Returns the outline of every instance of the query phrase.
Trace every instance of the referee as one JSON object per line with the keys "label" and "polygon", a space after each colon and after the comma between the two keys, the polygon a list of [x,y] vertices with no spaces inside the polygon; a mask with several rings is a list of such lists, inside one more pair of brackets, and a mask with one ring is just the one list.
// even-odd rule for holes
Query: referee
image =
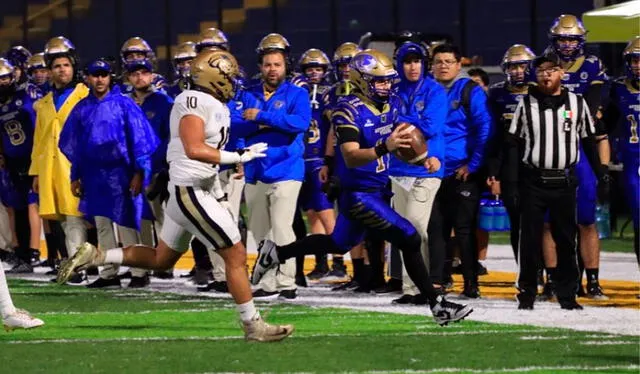
{"label": "referee", "polygon": [[542,236],[545,213],[549,211],[551,231],[557,245],[558,266],[555,275],[558,300],[563,309],[583,309],[575,300],[578,276],[576,250],[576,196],[577,180],[575,176],[575,167],[579,159],[580,142],[598,179],[598,197],[607,199],[609,186],[608,166],[601,164],[596,147],[595,128],[585,101],[581,96],[571,93],[560,85],[564,72],[559,62],[548,56],[542,56],[533,61],[538,86],[530,86],[528,95],[519,102],[506,135],[505,154],[510,160],[509,164],[514,166],[506,179],[516,187],[518,192],[512,198],[520,201],[521,210],[520,225],[521,231],[519,251],[519,277],[517,281],[519,309],[533,309],[537,288],[537,270],[542,243]]}

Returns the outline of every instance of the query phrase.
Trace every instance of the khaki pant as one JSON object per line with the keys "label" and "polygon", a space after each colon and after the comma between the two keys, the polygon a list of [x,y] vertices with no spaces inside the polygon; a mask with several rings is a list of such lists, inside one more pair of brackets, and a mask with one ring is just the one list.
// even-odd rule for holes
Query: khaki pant
{"label": "khaki pant", "polygon": [[[278,245],[284,245],[294,242],[296,238],[292,227],[299,193],[302,183],[298,181],[284,181],[271,184],[266,184],[259,182],[255,184],[246,184],[245,189],[245,198],[249,212],[248,227],[258,242],[266,238],[272,239]],[[291,258],[277,268],[268,271],[260,282],[259,287],[265,291],[270,292],[296,289],[295,280],[295,259]]]}
{"label": "khaki pant", "polygon": [[[138,244],[140,243],[140,235],[138,231],[134,229],[121,226],[115,225],[111,219],[106,217],[96,216],[95,219],[98,236],[99,245],[104,250],[118,247],[116,236],[115,227],[118,231],[118,236],[123,246],[128,246]],[[114,278],[118,275],[119,265],[111,264],[105,265],[100,273],[100,277],[104,279],[110,279]],[[139,277],[146,275],[147,271],[143,269],[131,268],[132,276]]]}
{"label": "khaki pant", "polygon": [[13,236],[10,225],[9,221],[9,217],[5,206],[0,203],[0,248],[8,250],[10,249]]}
{"label": "khaki pant", "polygon": [[85,243],[87,239],[87,227],[83,218],[75,216],[63,216],[61,223],[62,228],[65,234],[66,240],[65,240],[68,253],[69,257],[73,256],[77,252],[77,248],[81,245]]}
{"label": "khaki pant", "polygon": [[[441,180],[436,178],[417,178],[409,191],[402,187],[394,181],[392,181],[392,190],[394,194],[392,201],[394,209],[414,226],[422,239],[421,252],[427,269],[429,269],[429,260],[428,237],[427,230],[432,208]],[[408,295],[416,295],[420,293],[417,288],[408,276],[405,265],[403,267],[403,294]]]}
{"label": "khaki pant", "polygon": [[[155,218],[155,221],[146,220],[142,220],[140,226],[141,226],[140,235],[140,243],[147,246],[154,247],[158,244],[155,238],[159,238],[160,233],[161,233],[164,220],[164,210],[165,205],[161,202],[159,195],[153,200],[148,200],[152,212]],[[137,274],[143,274],[135,276],[144,276],[148,271],[141,269],[135,269]],[[154,174],[151,184],[147,188],[147,190],[151,189],[155,183],[158,174]],[[169,273],[173,270],[172,268],[167,270]],[[131,269],[133,276],[134,269]]]}

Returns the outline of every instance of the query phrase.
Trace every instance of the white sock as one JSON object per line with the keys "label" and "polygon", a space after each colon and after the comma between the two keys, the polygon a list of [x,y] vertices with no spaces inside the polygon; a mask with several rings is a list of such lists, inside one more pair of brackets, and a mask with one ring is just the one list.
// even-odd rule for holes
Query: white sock
{"label": "white sock", "polygon": [[0,260],[0,313],[3,319],[15,312],[15,308],[12,301],[9,291],[3,267]]}
{"label": "white sock", "polygon": [[260,314],[255,307],[253,300],[251,300],[245,303],[236,305],[238,311],[240,315],[241,320],[244,322],[248,322],[259,318]]}
{"label": "white sock", "polygon": [[123,260],[123,249],[121,248],[114,248],[106,251],[105,256],[104,263],[107,264],[122,264]]}

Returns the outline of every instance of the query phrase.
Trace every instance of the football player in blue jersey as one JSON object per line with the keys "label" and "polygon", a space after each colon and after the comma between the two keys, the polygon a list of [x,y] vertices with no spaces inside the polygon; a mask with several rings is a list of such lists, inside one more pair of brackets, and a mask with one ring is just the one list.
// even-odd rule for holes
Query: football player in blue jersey
{"label": "football player in blue jersey", "polygon": [[493,115],[494,123],[493,137],[489,151],[487,184],[493,195],[502,195],[503,200],[509,216],[511,225],[510,240],[516,261],[518,254],[519,232],[519,214],[518,203],[513,197],[513,193],[517,193],[508,188],[513,185],[508,176],[503,173],[511,168],[502,164],[507,161],[502,156],[503,142],[505,129],[509,126],[518,103],[524,95],[528,93],[529,66],[536,56],[527,46],[520,44],[515,44],[505,52],[500,65],[506,76],[505,80],[490,86],[489,91],[489,105]]}
{"label": "football player in blue jersey", "polygon": [[632,215],[634,232],[634,248],[639,264],[640,262],[639,244],[640,210],[640,139],[639,135],[640,111],[640,37],[636,37],[628,43],[623,52],[623,57],[626,69],[626,75],[617,79],[613,82],[609,96],[611,101],[603,115],[603,121],[618,131],[618,152],[623,163],[623,170],[626,194]]}
{"label": "football player in blue jersey", "polygon": [[[603,63],[597,56],[585,54],[584,47],[586,40],[586,30],[581,21],[573,15],[568,14],[557,17],[548,32],[550,45],[544,53],[556,55],[561,60],[565,73],[562,79],[562,85],[572,92],[583,96],[586,100],[592,116],[597,120],[601,115],[600,111],[603,85],[608,80]],[[596,187],[597,183],[595,175],[588,162],[584,151],[581,146],[580,157],[576,170],[579,186],[577,192],[577,219],[579,230],[579,240],[581,267],[585,269],[587,277],[587,288],[586,295],[580,281],[579,295],[601,300],[607,299],[600,286],[598,276],[599,268],[600,246],[597,229],[595,223],[596,217],[597,192]],[[553,272],[556,266],[555,245],[548,229],[545,229],[544,251],[545,267],[552,270],[546,275],[553,277]],[[610,160],[610,149],[609,142],[601,126],[596,122],[598,145],[598,152],[603,165],[608,165]]]}
{"label": "football player in blue jersey", "polygon": [[32,178],[28,173],[31,162],[31,152],[33,145],[35,125],[35,113],[33,106],[35,99],[24,90],[19,90],[16,82],[15,67],[3,57],[0,61],[0,117],[1,151],[0,155],[2,167],[9,175],[10,186],[4,186],[10,190],[5,192],[7,197],[4,202],[8,208],[9,216],[14,218],[15,236],[18,246],[15,252],[18,258],[13,267],[7,272],[16,273],[27,273],[33,271],[31,264],[34,255],[39,258],[40,236],[40,218],[38,214],[38,201],[37,196],[32,189]]}
{"label": "football player in blue jersey", "polygon": [[[128,94],[132,92],[134,88],[130,85],[126,76],[126,64],[138,60],[148,60],[153,65],[157,64],[155,54],[148,43],[143,39],[139,37],[132,37],[123,43],[120,52],[121,65],[125,72],[123,75],[120,89],[122,93]],[[161,75],[157,73],[153,73],[152,85],[157,89],[164,89],[166,79]]]}
{"label": "football player in blue jersey", "polygon": [[336,172],[340,179],[339,214],[335,229],[331,235],[316,234],[288,245],[278,246],[272,241],[266,240],[259,245],[259,255],[252,272],[252,283],[258,283],[267,270],[290,258],[300,254],[331,253],[344,253],[363,240],[365,234],[391,242],[402,250],[410,277],[428,301],[436,322],[442,325],[461,320],[473,311],[470,307],[449,302],[437,294],[433,287],[420,252],[421,239],[413,225],[393,210],[386,201],[390,153],[401,147],[408,147],[410,141],[407,137],[413,129],[395,126],[399,113],[399,99],[391,94],[392,81],[398,77],[390,58],[377,50],[366,50],[357,54],[351,61],[350,81],[354,84],[354,92],[339,101],[332,114],[332,123],[336,130],[340,147],[336,159]]}
{"label": "football player in blue jersey", "polygon": [[[300,79],[304,82],[303,86],[309,90],[312,117],[306,138],[306,143],[304,156],[305,162],[305,177],[300,194],[300,206],[306,212],[312,234],[332,234],[335,224],[335,215],[332,204],[322,189],[322,184],[319,174],[323,165],[330,125],[328,118],[324,116],[324,103],[321,96],[329,89],[326,79],[330,71],[330,62],[326,54],[317,49],[308,49],[301,57],[298,64],[301,72]],[[307,275],[310,279],[320,279],[326,275],[330,275],[337,278],[343,278],[347,275],[344,271],[344,263],[341,256],[333,256],[333,274],[329,274],[329,270],[326,257],[316,257],[316,265],[312,272]]]}
{"label": "football player in blue jersey", "polygon": [[190,83],[190,67],[191,61],[197,56],[196,47],[196,43],[189,41],[179,45],[173,56],[172,63],[174,70],[175,81],[165,89],[170,97],[174,98],[184,90],[189,89]]}

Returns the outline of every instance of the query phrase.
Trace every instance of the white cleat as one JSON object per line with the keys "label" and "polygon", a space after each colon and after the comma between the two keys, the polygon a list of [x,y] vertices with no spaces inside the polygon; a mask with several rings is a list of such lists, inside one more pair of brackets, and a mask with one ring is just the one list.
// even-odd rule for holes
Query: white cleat
{"label": "white cleat", "polygon": [[62,263],[57,276],[57,283],[63,285],[71,278],[75,272],[84,270],[90,266],[95,266],[102,265],[99,261],[100,258],[104,258],[102,251],[93,245],[87,242],[79,246],[76,253],[70,258]]}
{"label": "white cleat", "polygon": [[276,244],[270,240],[266,239],[261,241],[258,247],[258,256],[254,264],[251,276],[251,282],[253,285],[257,285],[268,270],[275,267],[280,263],[278,257]]}
{"label": "white cleat", "polygon": [[243,329],[245,333],[245,341],[268,342],[280,341],[291,335],[295,329],[293,325],[271,325],[267,323],[260,317],[260,318],[247,322],[243,322]]}
{"label": "white cleat", "polygon": [[19,309],[15,309],[17,310],[12,314],[3,319],[4,329],[8,332],[17,329],[30,329],[39,327],[44,325],[43,321],[37,318],[32,317],[27,311]]}
{"label": "white cleat", "polygon": [[473,309],[468,305],[464,305],[451,302],[447,301],[444,297],[438,295],[438,300],[437,304],[433,306],[432,310],[433,318],[439,325],[444,326],[451,322],[458,322],[462,320],[472,313]]}

